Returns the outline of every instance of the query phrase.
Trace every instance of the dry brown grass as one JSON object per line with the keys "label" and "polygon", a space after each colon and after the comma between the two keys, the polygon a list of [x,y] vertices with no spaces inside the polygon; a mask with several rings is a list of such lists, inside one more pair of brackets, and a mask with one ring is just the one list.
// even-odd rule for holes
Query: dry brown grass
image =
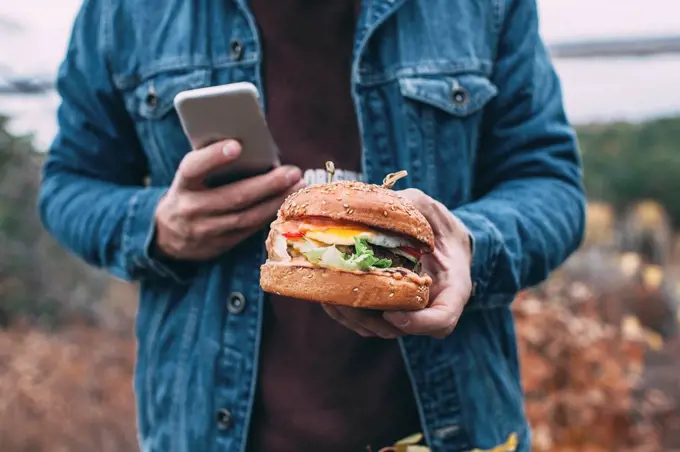
{"label": "dry brown grass", "polygon": [[[534,452],[666,452],[680,448],[680,379],[680,339],[665,342],[663,350],[652,350],[654,344],[638,324],[604,322],[602,312],[606,306],[584,283],[555,279],[550,287],[522,295],[514,304],[529,418],[534,430]],[[18,326],[0,334],[0,452],[113,452],[137,450],[132,385],[134,342],[129,334],[117,333],[118,328],[95,328],[73,324],[52,334]],[[123,310],[127,312],[130,305],[123,303]]]}
{"label": "dry brown grass", "polygon": [[132,380],[134,343],[130,338],[82,326],[74,325],[54,334],[47,334],[38,331],[18,328],[0,333],[0,437],[0,450],[4,452],[91,452],[95,451],[108,452],[135,451],[137,447],[132,396]]}

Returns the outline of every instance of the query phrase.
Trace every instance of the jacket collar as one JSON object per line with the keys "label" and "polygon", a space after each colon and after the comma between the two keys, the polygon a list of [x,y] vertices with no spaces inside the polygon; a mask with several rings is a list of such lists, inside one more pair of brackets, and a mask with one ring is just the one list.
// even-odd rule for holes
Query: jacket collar
{"label": "jacket collar", "polygon": [[354,79],[357,79],[362,57],[365,51],[368,42],[376,29],[401,7],[407,0],[362,0],[362,9],[360,13],[355,35],[355,41],[353,53],[353,59],[354,61],[352,71]]}

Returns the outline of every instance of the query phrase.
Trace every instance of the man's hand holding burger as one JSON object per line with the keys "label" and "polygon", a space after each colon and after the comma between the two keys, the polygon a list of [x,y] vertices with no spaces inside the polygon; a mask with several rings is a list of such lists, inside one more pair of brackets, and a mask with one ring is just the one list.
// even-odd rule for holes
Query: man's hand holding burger
{"label": "man's hand holding burger", "polygon": [[227,140],[188,153],[182,161],[171,186],[156,210],[156,252],[173,259],[192,260],[210,259],[228,251],[240,242],[270,223],[286,197],[304,186],[299,168],[282,166],[262,175],[246,179],[217,188],[207,189],[203,182],[210,173],[234,161],[241,152],[241,147],[237,141]]}
{"label": "man's hand holding burger", "polygon": [[445,206],[417,190],[394,191],[390,188],[405,172],[387,175],[381,186],[356,182],[340,181],[304,188],[287,199],[281,207],[267,239],[268,260],[261,267],[260,284],[264,291],[293,298],[322,303],[323,308],[332,318],[361,335],[393,338],[410,334],[443,338],[451,333],[471,294],[471,246],[467,229]]}
{"label": "man's hand holding burger", "polygon": [[381,312],[327,304],[323,305],[324,310],[333,318],[347,327],[366,337],[376,336],[384,338],[394,338],[406,335],[426,335],[438,338],[444,338],[452,332],[471,294],[472,285],[470,276],[471,248],[468,232],[464,225],[442,204],[419,190],[409,189],[397,192],[412,203],[423,215],[433,228],[435,240],[435,249],[433,253],[424,255],[421,262],[426,273],[430,275],[433,281],[430,291],[430,305],[422,310],[412,311],[395,311]]}

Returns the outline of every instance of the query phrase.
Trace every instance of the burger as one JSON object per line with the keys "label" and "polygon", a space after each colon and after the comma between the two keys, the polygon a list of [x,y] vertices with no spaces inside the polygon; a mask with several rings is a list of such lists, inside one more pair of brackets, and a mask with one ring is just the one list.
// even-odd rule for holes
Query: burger
{"label": "burger", "polygon": [[261,266],[260,285],[265,292],[305,300],[337,305],[379,310],[416,310],[427,307],[432,279],[422,271],[421,257],[434,250],[434,236],[431,226],[420,212],[408,201],[385,185],[381,186],[352,181],[338,181],[304,188],[289,196],[281,207],[265,241],[269,259]]}

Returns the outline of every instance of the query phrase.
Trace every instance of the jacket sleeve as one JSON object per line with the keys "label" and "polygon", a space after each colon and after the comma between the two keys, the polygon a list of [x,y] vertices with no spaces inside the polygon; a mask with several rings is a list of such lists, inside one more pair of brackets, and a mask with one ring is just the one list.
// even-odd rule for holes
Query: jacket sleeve
{"label": "jacket sleeve", "polygon": [[62,99],[58,112],[58,133],[51,146],[44,167],[38,206],[40,217],[47,230],[64,246],[92,265],[104,268],[120,279],[131,280],[150,276],[179,277],[171,268],[151,258],[149,248],[154,229],[154,213],[158,202],[165,190],[157,187],[144,187],[143,181],[147,171],[147,164],[136,135],[134,125],[113,85],[106,56],[108,51],[104,41],[106,21],[102,20],[101,0],[85,1],[75,21],[66,56],[60,67],[57,79],[57,90]]}
{"label": "jacket sleeve", "polygon": [[575,134],[564,113],[560,83],[538,31],[538,18],[536,0],[509,0],[504,23],[500,33],[492,80],[500,92],[487,106],[475,170],[474,201],[452,211],[468,228],[472,237],[472,267],[473,295],[468,305],[468,309],[487,308],[509,303],[518,291],[541,282],[578,247],[584,234],[585,208],[581,163]]}

